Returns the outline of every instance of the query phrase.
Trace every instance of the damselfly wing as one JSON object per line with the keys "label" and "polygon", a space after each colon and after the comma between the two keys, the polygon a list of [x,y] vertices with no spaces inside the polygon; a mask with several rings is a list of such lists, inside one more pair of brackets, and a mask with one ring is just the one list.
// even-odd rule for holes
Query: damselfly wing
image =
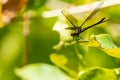
{"label": "damselfly wing", "polygon": [[73,15],[69,13],[65,10],[62,10],[62,13],[72,25],[74,27],[69,27],[65,29],[71,30],[75,30],[75,32],[70,34],[72,35],[70,36],[76,37],[77,42],[80,38],[79,34],[80,36],[80,34],[88,29],[93,27],[97,25],[105,22],[109,20],[104,19],[106,18],[104,17],[97,22],[91,25],[84,28],[81,27],[86,23],[91,19],[92,19],[92,18],[100,9],[103,3],[102,1],[99,5],[98,3],[98,5],[92,12],[84,21],[79,27],[77,19],[73,16]]}

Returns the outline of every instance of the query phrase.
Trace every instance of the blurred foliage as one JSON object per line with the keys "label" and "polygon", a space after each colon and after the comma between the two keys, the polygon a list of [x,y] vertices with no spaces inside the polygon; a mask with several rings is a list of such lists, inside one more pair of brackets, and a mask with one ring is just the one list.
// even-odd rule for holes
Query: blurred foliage
{"label": "blurred foliage", "polygon": [[33,64],[26,66],[25,67],[21,69],[17,69],[15,70],[16,74],[22,78],[22,80],[51,80],[49,79],[54,80],[70,80],[72,79],[58,68],[54,66],[46,64],[41,63],[41,64],[36,63],[38,64]]}
{"label": "blurred foliage", "polygon": [[[79,79],[77,80],[94,80],[92,79],[97,80],[102,80],[100,79],[105,80],[119,80],[119,76],[118,78],[117,75],[116,75],[114,70],[101,68],[93,68],[95,67],[88,69],[84,70],[79,73]],[[109,73],[109,74],[108,75],[108,73]]]}
{"label": "blurred foliage", "polygon": [[[99,25],[88,30],[80,35],[83,39],[78,42],[74,40],[70,35],[73,31],[68,30],[64,29],[72,25],[66,20],[65,16],[61,15],[57,17],[49,18],[44,18],[42,15],[45,11],[50,10],[62,9],[72,5],[78,6],[82,4],[85,4],[90,2],[94,2],[95,0],[58,0],[18,0],[20,1],[12,0],[8,0],[10,5],[6,5],[9,3],[4,4],[0,2],[0,80],[94,80],[120,80],[120,46],[120,20],[119,22],[120,16],[120,5],[111,6],[100,10],[100,12],[91,20],[84,27],[96,22],[104,16],[111,19],[111,20],[105,23]],[[77,18],[79,24],[81,24],[84,20],[89,14],[89,13],[72,14]],[[29,15],[29,19],[24,19],[26,18],[25,14]],[[23,31],[28,31],[28,35]],[[24,28],[28,25],[28,29]]]}
{"label": "blurred foliage", "polygon": [[45,4],[47,0],[29,0],[28,2],[28,6],[27,7],[29,11],[29,9],[36,10],[41,9],[39,8],[45,5],[43,4]]}

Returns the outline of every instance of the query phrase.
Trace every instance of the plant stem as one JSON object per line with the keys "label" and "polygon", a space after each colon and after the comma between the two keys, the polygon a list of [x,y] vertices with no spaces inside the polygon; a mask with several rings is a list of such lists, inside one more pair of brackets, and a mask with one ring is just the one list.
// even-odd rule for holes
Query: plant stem
{"label": "plant stem", "polygon": [[30,16],[27,14],[25,14],[24,19],[23,31],[24,39],[24,51],[22,59],[22,66],[25,66],[28,62],[28,52],[29,54],[28,50],[29,52],[28,48],[28,44],[29,32],[29,26]]}

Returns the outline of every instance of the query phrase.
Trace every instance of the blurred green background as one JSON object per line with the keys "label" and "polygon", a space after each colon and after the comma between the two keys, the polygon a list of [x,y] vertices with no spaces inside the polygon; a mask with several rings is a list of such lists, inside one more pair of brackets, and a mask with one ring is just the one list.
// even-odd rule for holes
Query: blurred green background
{"label": "blurred green background", "polygon": [[[59,29],[55,31],[55,26],[59,26],[63,29],[65,29],[61,26],[67,25],[66,23],[70,24],[62,15],[55,17],[45,18],[42,16],[45,11],[64,9],[64,8],[72,6],[78,6],[97,1],[98,0],[8,0],[8,2],[4,3],[0,3],[2,11],[1,9],[0,34],[0,80],[54,80],[58,80],[58,78],[61,80],[92,80],[92,76],[90,79],[86,77],[83,75],[79,76],[84,78],[79,79],[79,78],[75,76],[82,70],[89,68],[98,67],[100,67],[108,69],[116,69],[120,67],[120,62],[119,58],[113,57],[106,54],[106,53],[95,47],[89,47],[84,45],[82,46],[77,44],[75,45],[71,45],[70,42],[72,39],[70,36],[71,32],[65,33],[61,32]],[[115,6],[111,6],[101,9],[98,13],[98,18],[100,18],[104,16],[111,19],[111,20],[106,23],[99,25],[88,30],[82,34],[80,35],[87,41],[92,34],[98,35],[96,34],[109,34],[111,37],[116,46],[120,46],[120,5],[113,5]],[[102,76],[105,74],[103,73],[112,75],[112,79],[105,76],[105,79],[98,78],[98,77],[93,79],[98,80],[120,80],[111,72],[107,71],[103,69],[101,69],[101,71],[105,71],[104,73],[100,72],[92,73],[87,72],[87,75],[93,76],[98,75]],[[28,18],[29,24],[27,30],[29,30],[29,34],[27,36],[24,34],[25,24],[27,24],[26,16],[24,15],[28,15],[29,19]],[[29,68],[29,64],[34,64],[30,66],[31,68],[28,72],[28,73],[24,71],[24,66],[28,65],[28,69]],[[79,14],[73,14],[78,16],[77,18],[80,23],[86,18],[79,18],[81,14],[77,13]],[[7,18],[2,16],[6,16],[11,20],[8,22],[4,22],[4,17],[5,19]],[[52,75],[46,79],[45,78],[47,76],[47,70],[49,74],[55,73]],[[45,70],[43,70],[45,69],[41,67],[49,66]],[[58,70],[57,71],[51,70],[52,68]],[[56,72],[58,71],[59,70],[62,72],[58,72],[58,77]],[[38,72],[34,73],[34,69]],[[32,74],[33,72],[33,76],[29,75],[30,73]],[[35,66],[40,66],[40,71],[38,67]],[[50,68],[50,73],[47,69],[48,69]],[[42,76],[43,78],[39,77],[37,76]],[[40,72],[42,69],[43,71],[44,72]],[[68,36],[66,38],[66,35],[70,35]],[[53,66],[49,67],[51,64]],[[113,74],[114,76],[116,78],[113,78]],[[10,16],[14,15],[14,17]],[[44,63],[45,65],[41,65]],[[60,67],[58,68],[56,69],[56,67]],[[15,68],[19,68],[18,70]],[[53,79],[54,76],[55,79]],[[68,30],[63,30],[66,31]],[[23,67],[23,72],[22,70]],[[45,73],[46,70],[46,75]]]}

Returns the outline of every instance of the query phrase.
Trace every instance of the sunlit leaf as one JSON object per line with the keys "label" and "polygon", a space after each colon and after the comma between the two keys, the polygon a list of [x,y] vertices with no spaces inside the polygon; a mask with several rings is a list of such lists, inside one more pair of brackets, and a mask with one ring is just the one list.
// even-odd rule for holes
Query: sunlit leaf
{"label": "sunlit leaf", "polygon": [[79,79],[77,80],[118,80],[116,75],[114,71],[114,70],[107,69],[103,68],[90,68],[86,69],[80,72],[79,75]]}
{"label": "sunlit leaf", "polygon": [[100,34],[102,35],[98,35],[97,34],[96,39],[100,44],[101,45],[100,48],[102,50],[107,54],[114,57],[119,58],[120,58],[120,48],[117,47],[114,43],[111,37],[109,36],[111,35],[105,34]]}
{"label": "sunlit leaf", "polygon": [[105,53],[113,57],[120,58],[120,48],[112,48],[110,49],[103,49],[104,52],[107,52]]}
{"label": "sunlit leaf", "polygon": [[111,37],[109,36],[111,35],[106,34],[103,34],[95,36],[96,37],[96,41],[98,41],[99,42],[101,46],[99,47],[106,48],[117,48],[117,47],[114,43]]}
{"label": "sunlit leaf", "polygon": [[0,17],[1,19],[2,11],[2,4],[0,2]]}
{"label": "sunlit leaf", "polygon": [[1,19],[0,22],[0,28],[2,28],[5,24]]}
{"label": "sunlit leaf", "polygon": [[[106,53],[107,54],[113,57],[120,58],[120,48],[117,47],[112,40],[113,39],[109,36],[111,35],[105,34],[100,34],[98,35],[92,35],[89,40],[90,41],[79,41],[79,44],[82,45],[94,47],[96,47],[100,49]],[[72,42],[72,44],[76,44],[78,42]]]}
{"label": "sunlit leaf", "polygon": [[63,55],[61,55],[53,53],[53,54],[50,55],[51,61],[55,63],[56,63],[56,65],[60,67],[61,66],[65,65],[67,62],[67,58]]}
{"label": "sunlit leaf", "polygon": [[54,66],[47,64],[40,63],[42,64],[37,63],[39,64],[31,64],[26,66],[22,68],[17,68],[15,71],[16,74],[23,80],[73,80],[58,68]]}
{"label": "sunlit leaf", "polygon": [[5,24],[2,19],[2,4],[0,2],[0,28],[4,26]]}

